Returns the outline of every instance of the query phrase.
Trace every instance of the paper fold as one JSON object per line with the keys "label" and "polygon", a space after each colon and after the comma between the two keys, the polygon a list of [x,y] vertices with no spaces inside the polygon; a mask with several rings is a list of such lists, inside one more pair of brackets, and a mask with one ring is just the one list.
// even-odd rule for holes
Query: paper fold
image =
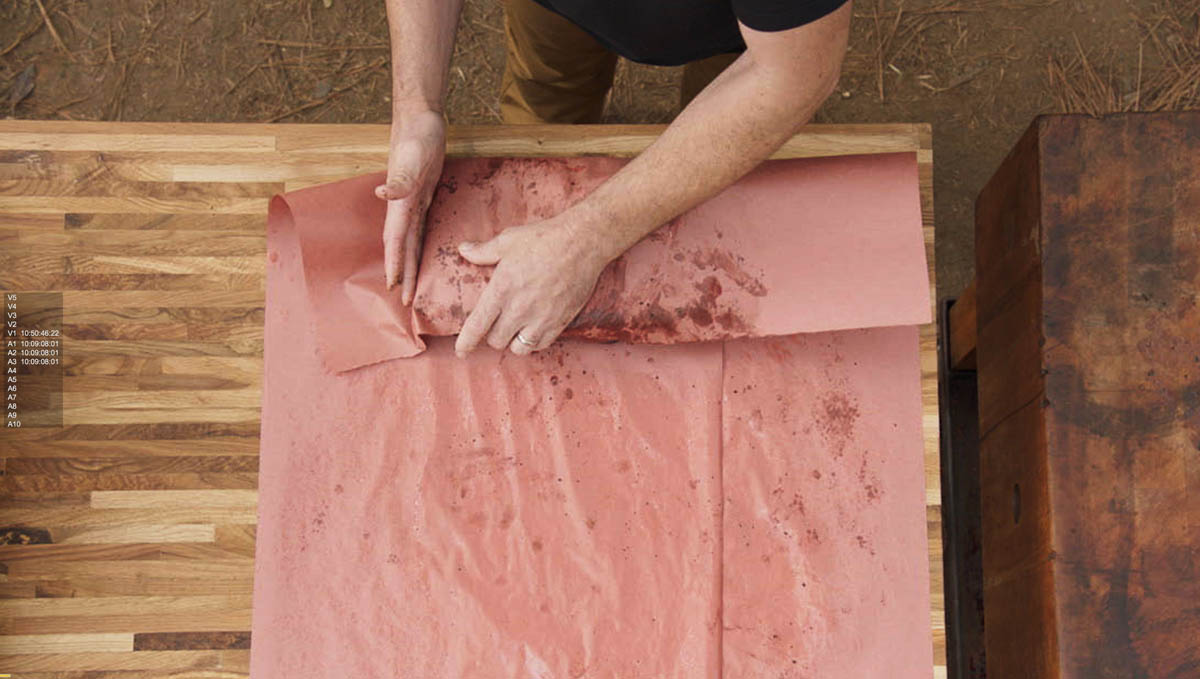
{"label": "paper fold", "polygon": [[[605,341],[665,344],[927,323],[930,319],[929,284],[924,248],[915,153],[768,161],[721,193],[644,238],[603,272],[590,300],[563,336]],[[316,318],[319,353],[328,371],[339,372],[386,360],[417,355],[426,349],[422,336],[455,335],[486,285],[491,268],[472,265],[456,253],[459,241],[484,241],[507,227],[547,218],[581,199],[625,164],[625,160],[599,157],[568,159],[448,159],[429,211],[415,299],[411,308],[400,305],[400,289],[385,290],[381,233],[386,205],[372,193],[385,174],[378,173],[293,192],[272,199],[270,219],[291,222],[299,238],[308,298]]]}

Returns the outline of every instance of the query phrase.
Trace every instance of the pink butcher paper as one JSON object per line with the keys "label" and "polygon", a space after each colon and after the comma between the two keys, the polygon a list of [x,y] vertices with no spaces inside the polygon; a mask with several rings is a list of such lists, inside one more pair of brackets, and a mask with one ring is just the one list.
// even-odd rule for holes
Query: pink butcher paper
{"label": "pink butcher paper", "polygon": [[265,364],[251,676],[377,679],[932,677],[917,323],[928,322],[929,306],[914,156],[896,155],[771,162],[638,245],[607,271],[570,338],[526,359],[484,348],[461,361],[453,356],[453,337],[489,273],[458,260],[452,244],[559,211],[621,166],[614,159],[449,161],[435,201],[413,309],[404,309],[384,287],[379,249],[383,204],[371,195],[377,174],[275,198],[269,218]]}

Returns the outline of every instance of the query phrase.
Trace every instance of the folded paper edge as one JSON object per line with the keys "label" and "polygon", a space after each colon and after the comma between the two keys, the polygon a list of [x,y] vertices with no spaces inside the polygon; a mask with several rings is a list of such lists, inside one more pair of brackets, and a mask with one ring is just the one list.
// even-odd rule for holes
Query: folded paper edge
{"label": "folded paper edge", "polygon": [[[423,353],[427,346],[418,330],[418,316],[411,306],[402,315],[402,332],[393,334],[391,341],[381,341],[380,350],[353,360],[344,360],[333,351],[327,328],[330,324],[317,321],[318,349],[324,366],[330,373],[342,373],[398,358],[409,358]],[[303,265],[306,250],[313,248],[308,232],[308,223],[300,224],[311,217],[296,218],[291,202],[331,185],[344,184],[351,186],[361,183],[379,183],[387,174],[383,172],[373,172],[321,185],[310,186],[283,194],[276,194],[271,200],[269,212],[272,218],[281,211],[286,211],[289,223],[296,229],[309,303],[315,305],[314,297],[318,292],[308,276],[309,268]],[[928,253],[924,245],[924,231],[918,182],[912,187],[917,199],[912,203],[916,213],[908,217],[916,223],[921,234],[921,263],[924,274],[921,296],[924,301],[919,316],[890,322],[861,325],[847,325],[837,324],[789,334],[807,334],[879,327],[920,326],[933,322],[931,303],[930,276],[928,269]],[[914,175],[917,171],[916,152],[901,152],[896,154],[862,154],[868,156],[904,155],[912,157]],[[762,332],[744,336],[748,338],[775,336],[782,333]],[[741,338],[732,336],[715,341]]]}
{"label": "folded paper edge", "polygon": [[[304,199],[305,195],[329,184],[299,189],[295,191],[274,195],[268,204],[268,222],[295,231],[306,293],[305,297],[314,318],[314,332],[316,336],[316,350],[326,371],[330,373],[341,374],[360,368],[398,358],[409,358],[423,353],[426,349],[425,341],[413,330],[412,312],[397,314],[401,322],[390,332],[382,330],[371,332],[379,337],[380,341],[373,352],[347,360],[344,355],[334,350],[336,342],[330,336],[331,324],[320,322],[315,298],[320,294],[309,275],[309,267],[305,266],[305,251],[313,247],[309,227],[304,218],[297,218],[293,205],[295,201]],[[332,183],[357,183],[376,176],[382,177],[384,173],[370,173]]]}

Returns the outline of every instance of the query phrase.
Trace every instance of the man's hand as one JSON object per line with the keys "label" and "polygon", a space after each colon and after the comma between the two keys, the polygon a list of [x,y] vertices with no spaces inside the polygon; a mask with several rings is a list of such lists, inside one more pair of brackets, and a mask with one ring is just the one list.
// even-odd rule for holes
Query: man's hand
{"label": "man's hand", "polygon": [[459,249],[466,259],[478,265],[496,265],[493,276],[462,328],[455,347],[460,356],[473,349],[485,336],[490,346],[523,355],[550,345],[588,300],[603,267],[650,232],[736,181],[773,153],[807,121],[836,85],[849,33],[851,7],[850,3],[809,24],[782,31],[758,31],[742,26],[747,51],[705,88],[650,146],[561,215],[545,221],[506,230],[487,243]]}
{"label": "man's hand", "polygon": [[536,223],[508,228],[489,241],[479,244],[464,243],[459,245],[459,253],[471,263],[482,266],[495,265],[495,269],[477,304],[468,316],[456,342],[455,350],[460,357],[473,350],[485,337],[488,345],[498,350],[509,348],[515,354],[522,355],[548,347],[579,312],[591,295],[600,274],[609,261],[600,248],[574,226],[574,217],[564,214]]}
{"label": "man's hand", "polygon": [[393,122],[386,184],[376,186],[376,196],[388,201],[383,232],[386,285],[390,289],[403,277],[401,300],[404,305],[411,305],[414,296],[426,214],[434,189],[441,174],[445,151],[445,124],[441,114],[434,111],[424,111]]}

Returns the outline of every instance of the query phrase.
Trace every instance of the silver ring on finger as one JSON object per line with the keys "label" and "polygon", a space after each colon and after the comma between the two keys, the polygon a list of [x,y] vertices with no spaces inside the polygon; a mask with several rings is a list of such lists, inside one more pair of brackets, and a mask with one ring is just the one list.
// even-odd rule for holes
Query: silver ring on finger
{"label": "silver ring on finger", "polygon": [[535,347],[537,343],[526,338],[519,332],[516,335],[516,340],[525,346],[531,348]]}

